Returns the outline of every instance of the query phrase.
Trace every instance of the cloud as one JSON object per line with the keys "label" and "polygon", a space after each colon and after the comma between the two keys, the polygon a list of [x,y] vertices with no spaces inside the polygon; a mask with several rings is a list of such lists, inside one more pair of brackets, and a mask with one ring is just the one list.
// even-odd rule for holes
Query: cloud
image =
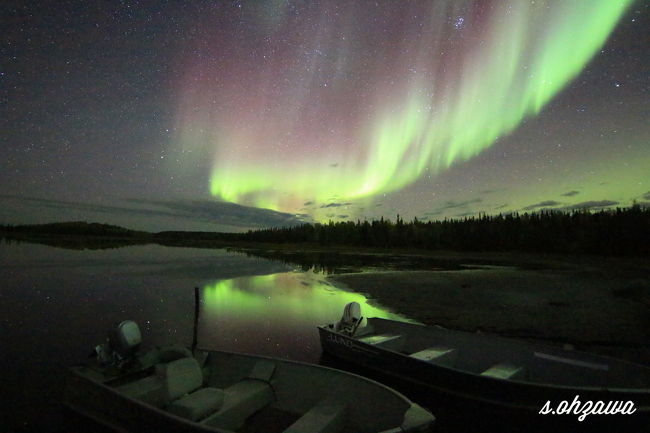
{"label": "cloud", "polygon": [[650,191],[649,191],[642,196],[645,200],[650,200]]}
{"label": "cloud", "polygon": [[464,216],[477,214],[480,211],[469,212],[469,206],[470,205],[483,202],[481,198],[475,198],[470,200],[462,201],[457,201],[451,200],[447,201],[441,206],[434,208],[432,211],[424,212],[424,216],[432,216],[439,215],[445,213],[450,210],[455,209],[468,211],[454,216]]}
{"label": "cloud", "polygon": [[523,210],[531,210],[544,207],[551,207],[561,205],[562,203],[556,201],[550,200],[546,200],[548,201],[543,201],[539,203],[534,204],[524,207]]}
{"label": "cloud", "polygon": [[330,208],[346,206],[352,205],[354,203],[341,203],[334,202],[323,205],[321,205],[320,208]]}
{"label": "cloud", "polygon": [[178,200],[174,201],[158,200],[130,199],[130,202],[160,207],[163,212],[171,212],[177,215],[209,222],[217,221],[223,224],[243,226],[276,227],[286,225],[294,225],[303,222],[296,214],[290,214],[272,210],[245,206],[233,203],[209,200]]}
{"label": "cloud", "polygon": [[567,197],[575,196],[575,195],[579,194],[579,191],[572,190],[572,191],[567,192],[560,195]]}
{"label": "cloud", "polygon": [[503,204],[492,209],[497,210],[502,209],[508,206],[507,202],[506,204]]}
{"label": "cloud", "polygon": [[314,202],[312,201],[308,201],[304,203],[303,206],[310,206],[314,204]]}
{"label": "cloud", "polygon": [[338,215],[337,217],[341,219],[345,219],[349,217],[349,215]]}
{"label": "cloud", "polygon": [[563,208],[567,210],[586,209],[600,209],[609,207],[620,204],[616,201],[606,200],[601,200],[599,201],[587,201],[571,205]]}
{"label": "cloud", "polygon": [[[124,217],[139,218],[138,225],[142,226],[143,219],[151,222],[150,226],[161,227],[160,221],[174,221],[174,230],[181,226],[186,226],[190,223],[203,225],[207,230],[211,225],[220,226],[228,226],[232,229],[239,230],[252,228],[275,227],[294,225],[306,222],[304,214],[295,215],[271,210],[244,206],[232,203],[208,200],[161,200],[139,199],[117,199],[115,204],[100,204],[7,195],[0,195],[0,202],[12,201],[17,204],[27,205],[32,208],[56,211],[52,219],[70,218],[70,212],[75,212],[75,219],[80,215],[84,218],[96,218],[97,213],[115,217]],[[159,218],[158,224],[155,218]]]}
{"label": "cloud", "polygon": [[478,214],[482,212],[481,211],[477,211],[475,212],[466,212],[454,215],[456,217],[462,217],[473,216]]}
{"label": "cloud", "polygon": [[481,203],[483,199],[477,198],[475,199],[469,200],[461,202],[448,201],[446,206],[442,208],[445,209],[449,209],[454,208],[465,207],[471,204]]}
{"label": "cloud", "polygon": [[339,165],[339,163],[334,163],[330,164],[330,167],[338,167]]}
{"label": "cloud", "polygon": [[471,204],[481,203],[483,199],[479,198],[458,202],[452,200],[445,202],[445,205],[436,209],[436,210],[440,211],[444,210],[451,209],[466,207]]}

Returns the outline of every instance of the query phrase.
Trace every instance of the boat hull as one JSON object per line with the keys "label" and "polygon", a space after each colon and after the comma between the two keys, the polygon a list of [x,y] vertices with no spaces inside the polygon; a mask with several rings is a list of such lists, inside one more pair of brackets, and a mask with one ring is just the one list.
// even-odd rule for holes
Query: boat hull
{"label": "boat hull", "polygon": [[647,390],[627,390],[547,385],[491,378],[419,360],[395,351],[379,348],[339,333],[329,326],[319,326],[319,331],[322,348],[328,354],[359,366],[393,378],[408,386],[414,386],[419,391],[431,392],[445,399],[452,398],[456,405],[481,408],[520,415],[537,415],[547,402],[556,405],[562,401],[572,402],[578,395],[581,402],[595,401],[632,401],[635,406],[635,419],[642,417],[647,421],[650,410],[650,394]]}
{"label": "boat hull", "polygon": [[[273,400],[266,408],[291,417],[290,424],[300,419],[319,403],[338,397],[338,402],[345,403],[345,430],[392,433],[405,431],[418,432],[430,431],[435,419],[430,413],[397,392],[381,384],[360,376],[326,367],[286,360],[226,352],[214,351],[209,354],[202,369],[210,372],[207,386],[224,389],[227,394],[230,386],[246,379],[259,360],[267,364],[272,363],[274,367],[270,383],[274,395]],[[122,384],[133,376],[139,377],[151,370],[133,372],[109,378],[98,369],[82,366],[70,368],[64,399],[64,406],[81,416],[110,430],[124,432],[150,432],[171,431],[183,433],[188,432],[232,432],[228,430],[184,419],[160,408],[124,394],[114,384],[118,382]],[[279,424],[256,426],[246,425],[247,431],[284,431],[283,420],[272,420]],[[410,427],[404,430],[405,425]]]}
{"label": "boat hull", "polygon": [[179,433],[215,432],[214,428],[208,428],[196,423],[189,423],[185,420],[134,399],[125,396],[110,387],[93,380],[72,369],[68,373],[67,385],[64,400],[64,406],[81,417],[110,431],[123,432],[150,432],[173,431]]}

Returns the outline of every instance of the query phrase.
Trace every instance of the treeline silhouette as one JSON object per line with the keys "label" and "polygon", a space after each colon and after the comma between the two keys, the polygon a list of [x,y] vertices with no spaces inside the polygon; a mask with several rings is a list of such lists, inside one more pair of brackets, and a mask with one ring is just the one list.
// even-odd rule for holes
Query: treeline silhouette
{"label": "treeline silhouette", "polygon": [[65,235],[82,236],[117,237],[123,237],[130,238],[150,235],[146,232],[131,230],[120,226],[96,223],[90,223],[82,221],[76,221],[74,222],[67,222],[27,225],[0,225],[0,230],[6,233],[23,234]]}
{"label": "treeline silhouette", "polygon": [[[93,239],[104,242],[109,239],[114,246],[155,242],[162,245],[216,248],[238,243],[313,244],[328,246],[377,247],[387,249],[419,249],[465,251],[514,251],[548,253],[643,256],[650,255],[650,207],[634,206],[594,212],[579,210],[569,212],[555,211],[472,217],[431,221],[421,221],[416,218],[407,223],[398,215],[395,222],[385,218],[369,221],[316,223],[280,228],[273,228],[237,233],[171,231],[155,233],[136,231],[113,225],[81,222],[58,223],[37,225],[0,225],[0,237],[6,240],[33,240],[37,237],[42,243],[62,242],[43,238],[50,235],[61,237],[76,237],[75,245],[84,246]],[[78,243],[84,237],[88,242]]]}
{"label": "treeline silhouette", "polygon": [[411,248],[466,251],[517,251],[555,253],[574,253],[608,255],[648,255],[650,251],[650,208],[633,205],[632,207],[594,212],[579,210],[569,212],[553,211],[544,211],[532,213],[471,217],[460,219],[447,219],[439,221],[419,221],[416,217],[408,223],[398,216],[395,222],[383,218],[371,221],[341,222],[330,222],[326,224],[307,224],[291,227],[259,230],[235,235],[236,239],[257,242],[290,243],[310,242],[325,245],[345,245],[390,248]]}

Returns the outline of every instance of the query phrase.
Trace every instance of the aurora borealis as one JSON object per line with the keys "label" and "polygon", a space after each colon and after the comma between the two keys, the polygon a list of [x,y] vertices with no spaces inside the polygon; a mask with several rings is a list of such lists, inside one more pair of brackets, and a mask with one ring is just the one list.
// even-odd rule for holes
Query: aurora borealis
{"label": "aurora borealis", "polygon": [[73,210],[79,219],[106,217],[112,222],[146,229],[156,217],[156,228],[215,228],[226,231],[298,222],[393,217],[431,219],[491,213],[586,207],[596,209],[650,201],[650,128],[648,124],[648,3],[628,0],[556,1],[470,1],[348,2],[271,0],[267,1],[197,2],[188,7],[171,2],[124,2],[111,8],[70,3],[58,9],[9,6],[10,26],[4,46],[8,61],[2,70],[5,153],[1,172],[4,221],[47,222]]}
{"label": "aurora borealis", "polygon": [[[296,15],[281,14],[280,19],[243,38],[237,32],[219,33],[216,53],[208,36],[206,62],[194,61],[181,111],[181,134],[187,134],[188,147],[195,140],[208,140],[215,150],[210,192],[226,201],[295,212],[308,200],[320,206],[335,199],[344,201],[368,198],[408,186],[426,171],[434,173],[472,157],[518,126],[522,119],[538,113],[564,85],[578,73],[602,45],[626,7],[628,2],[607,0],[596,2],[529,3],[518,1],[496,2],[487,7],[485,2],[423,2],[405,7],[395,2],[381,11],[354,1],[341,8],[330,3],[306,6],[304,13],[318,24]],[[229,60],[225,67],[211,59],[228,57],[217,49],[235,45],[245,53],[260,45],[273,54],[257,60],[245,55]],[[267,17],[261,13],[251,18],[262,22]],[[197,129],[206,135],[191,136]],[[214,101],[228,101],[215,107]],[[390,22],[388,30],[380,24]]]}

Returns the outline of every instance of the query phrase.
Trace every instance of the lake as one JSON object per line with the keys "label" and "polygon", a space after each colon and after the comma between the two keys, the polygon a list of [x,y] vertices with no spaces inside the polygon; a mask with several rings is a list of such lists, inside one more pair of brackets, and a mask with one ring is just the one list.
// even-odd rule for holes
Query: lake
{"label": "lake", "polygon": [[201,300],[198,333],[199,348],[238,351],[319,363],[321,352],[316,325],[338,320],[347,302],[357,301],[361,304],[365,315],[407,320],[375,305],[369,305],[363,295],[338,289],[328,282],[323,271],[222,250],[163,247],[155,245],[137,246],[103,250],[71,250],[25,243],[13,244],[2,243],[0,247],[0,303],[4,352],[0,360],[2,379],[1,396],[4,403],[0,424],[10,431],[45,430],[61,425],[62,415],[59,406],[66,367],[86,359],[96,345],[103,342],[109,329],[124,319],[134,319],[141,326],[144,346],[179,343],[188,345],[192,343],[194,312],[194,288],[198,286]]}
{"label": "lake", "polygon": [[[474,431],[520,431],[533,429],[529,419],[515,420],[488,412],[481,417],[472,412],[470,428],[467,407],[450,405],[444,396],[422,392],[391,378],[322,355],[316,325],[338,321],[347,302],[360,302],[364,316],[439,323],[453,329],[486,327],[502,335],[517,332],[556,341],[567,341],[646,363],[648,328],[646,266],[630,260],[584,259],[568,266],[564,256],[560,266],[543,257],[531,259],[527,267],[511,266],[504,258],[440,254],[436,257],[378,254],[257,250],[244,253],[215,249],[201,249],[145,245],[96,250],[78,250],[28,243],[0,243],[0,327],[4,352],[0,359],[2,408],[0,422],[2,431],[86,431],[88,426],[68,425],[59,406],[67,366],[85,361],[96,345],[105,341],[107,331],[126,318],[138,322],[143,332],[143,346],[192,343],[196,286],[200,296],[198,348],[252,353],[321,364],[352,371],[381,381],[435,412],[439,432]],[[408,313],[411,318],[394,314],[359,293],[373,293],[373,297]],[[536,431],[550,431],[544,423]],[[351,287],[358,291],[343,290],[339,287]],[[571,418],[570,429],[578,423]]]}

